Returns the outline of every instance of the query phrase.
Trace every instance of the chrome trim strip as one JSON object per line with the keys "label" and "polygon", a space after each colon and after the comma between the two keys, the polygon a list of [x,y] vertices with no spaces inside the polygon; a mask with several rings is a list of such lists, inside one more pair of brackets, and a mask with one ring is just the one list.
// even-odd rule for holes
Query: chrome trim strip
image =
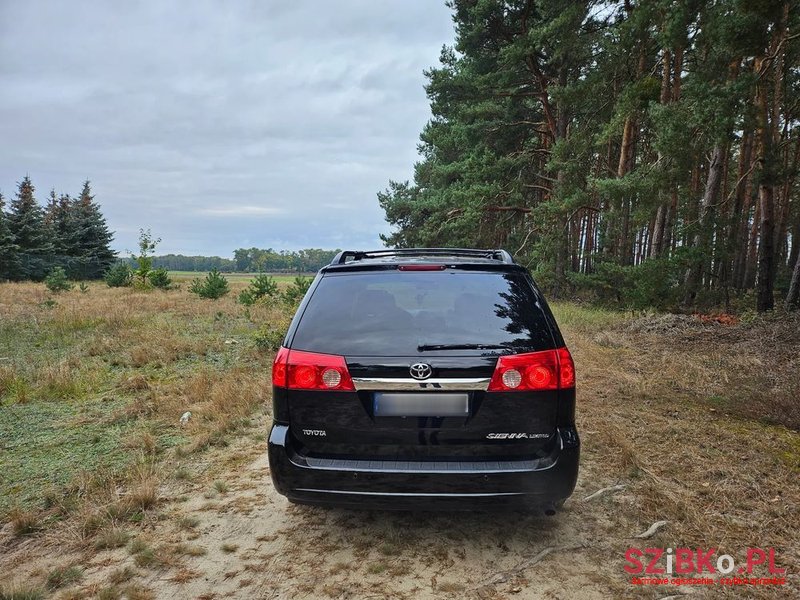
{"label": "chrome trim strip", "polygon": [[396,390],[419,391],[452,390],[464,391],[475,390],[486,391],[490,381],[489,377],[474,378],[432,378],[425,380],[418,380],[410,378],[381,378],[353,377],[352,380],[356,391],[369,390],[391,391]]}
{"label": "chrome trim strip", "polygon": [[320,458],[304,456],[306,466],[314,469],[330,471],[397,473],[475,474],[516,473],[527,473],[549,469],[555,462],[551,455],[540,458],[513,460],[462,461],[446,460],[436,461],[345,459]]}

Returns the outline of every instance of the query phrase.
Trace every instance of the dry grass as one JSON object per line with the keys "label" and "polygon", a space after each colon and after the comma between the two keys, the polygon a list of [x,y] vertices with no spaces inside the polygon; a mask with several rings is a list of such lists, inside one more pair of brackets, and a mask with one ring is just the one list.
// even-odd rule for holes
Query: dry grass
{"label": "dry grass", "polygon": [[170,577],[170,580],[176,583],[183,584],[198,578],[202,575],[197,571],[190,569],[182,568]]}
{"label": "dry grass", "polygon": [[[158,461],[164,450],[179,443],[188,454],[226,443],[226,437],[245,425],[255,409],[267,401],[269,358],[256,351],[248,339],[267,315],[277,316],[276,311],[257,306],[247,310],[235,303],[236,284],[230,296],[216,302],[204,301],[182,291],[146,293],[91,284],[88,294],[62,294],[52,308],[42,304],[46,297],[42,284],[0,284],[0,401],[14,405],[30,404],[40,401],[67,403],[75,399],[99,403],[113,398],[112,410],[88,412],[81,409],[69,422],[71,427],[126,429],[114,455],[118,464],[133,456],[133,463]],[[133,467],[117,471],[111,476],[94,466],[84,472],[73,467],[74,479],[64,490],[50,489],[39,492],[44,513],[27,507],[10,516],[19,535],[33,534],[53,514],[62,518],[71,511],[81,522],[71,539],[86,540],[103,528],[103,518],[118,522],[157,508],[161,472],[143,480]],[[179,416],[189,409],[193,416],[187,427],[178,427]],[[231,336],[244,343],[225,345]],[[81,459],[92,465],[96,461],[89,455]]]}
{"label": "dry grass", "polygon": [[0,586],[0,600],[43,600],[45,596],[44,592],[41,588],[21,583],[2,583]]}
{"label": "dry grass", "polygon": [[113,585],[117,585],[128,582],[136,576],[137,572],[132,568],[128,566],[121,568],[114,571],[109,575],[108,581]]}
{"label": "dry grass", "polygon": [[567,341],[573,351],[579,375],[579,430],[583,432],[584,453],[598,458],[594,461],[609,478],[609,483],[625,482],[629,489],[620,497],[618,509],[638,516],[643,531],[655,520],[669,520],[669,528],[649,542],[654,546],[722,547],[733,551],[749,547],[776,546],[792,573],[800,566],[790,550],[796,543],[796,523],[800,517],[800,435],[796,432],[764,421],[780,420],[794,424],[790,413],[774,414],[772,405],[789,403],[788,390],[798,383],[787,379],[786,367],[796,361],[797,341],[785,338],[778,346],[767,347],[786,332],[784,325],[767,322],[756,326],[698,327],[674,332],[640,333],[620,325],[598,334],[573,334]]}
{"label": "dry grass", "polygon": [[187,530],[191,530],[195,528],[200,524],[200,520],[196,517],[190,516],[182,516],[177,520],[177,524],[180,529]]}
{"label": "dry grass", "polygon": [[124,592],[126,600],[156,600],[156,594],[150,589],[144,586],[135,584],[131,584],[125,588]]}
{"label": "dry grass", "polygon": [[115,528],[110,528],[98,534],[94,543],[94,547],[99,550],[114,549],[124,547],[129,541],[131,536],[128,532]]}
{"label": "dry grass", "polygon": [[46,585],[49,590],[56,590],[69,585],[76,583],[82,579],[84,575],[84,571],[79,567],[72,565],[73,566],[57,567],[49,572],[46,578]]}
{"label": "dry grass", "polygon": [[28,511],[16,509],[9,514],[13,534],[18,537],[30,535],[38,531],[42,526],[41,516],[37,513],[33,511]]}

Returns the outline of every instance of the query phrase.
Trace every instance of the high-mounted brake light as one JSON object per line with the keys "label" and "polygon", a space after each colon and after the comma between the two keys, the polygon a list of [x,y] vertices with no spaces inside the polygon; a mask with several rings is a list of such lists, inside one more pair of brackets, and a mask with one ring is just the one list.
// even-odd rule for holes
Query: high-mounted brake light
{"label": "high-mounted brake light", "polygon": [[539,391],[571,388],[575,386],[575,376],[574,363],[566,347],[553,350],[513,355],[507,355],[499,357],[495,371],[488,387],[488,391]]}
{"label": "high-mounted brake light", "polygon": [[344,357],[335,355],[321,354],[287,349],[282,347],[276,355],[273,367],[272,377],[274,386],[291,389],[316,390],[354,391],[354,386],[348,370]]}
{"label": "high-mounted brake light", "polygon": [[412,264],[408,265],[400,265],[397,270],[404,271],[438,271],[445,270],[447,266],[439,264]]}

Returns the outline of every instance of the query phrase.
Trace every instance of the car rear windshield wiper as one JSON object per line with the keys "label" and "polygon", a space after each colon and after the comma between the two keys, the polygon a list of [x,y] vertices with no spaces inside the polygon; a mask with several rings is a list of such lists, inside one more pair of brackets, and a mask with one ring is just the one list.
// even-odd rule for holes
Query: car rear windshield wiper
{"label": "car rear windshield wiper", "polygon": [[491,344],[484,344],[475,343],[471,344],[431,344],[419,345],[416,349],[420,352],[440,350],[470,350],[474,349],[478,350],[491,349],[505,349],[506,346]]}

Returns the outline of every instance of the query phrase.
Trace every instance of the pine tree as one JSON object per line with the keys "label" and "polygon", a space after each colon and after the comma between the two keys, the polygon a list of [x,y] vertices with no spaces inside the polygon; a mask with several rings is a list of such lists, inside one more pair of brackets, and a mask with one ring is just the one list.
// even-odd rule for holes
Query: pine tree
{"label": "pine tree", "polygon": [[383,241],[392,245],[505,246],[534,269],[540,282],[555,292],[581,285],[604,300],[642,307],[728,302],[730,291],[758,288],[758,311],[771,309],[774,293],[786,289],[799,254],[798,187],[794,184],[800,170],[800,104],[795,101],[800,84],[800,38],[790,33],[800,28],[798,0],[699,3],[688,0],[653,0],[649,2],[565,2],[557,0],[450,0],[456,35],[453,47],[443,49],[439,66],[426,72],[432,117],[421,133],[420,155],[411,185],[393,182],[377,197],[393,230]]}
{"label": "pine tree", "polygon": [[9,227],[19,248],[18,268],[11,276],[15,279],[25,279],[42,280],[49,270],[53,248],[48,235],[44,220],[44,212],[35,199],[34,195],[35,189],[27,175],[18,185],[18,190],[16,196],[10,204],[10,210],[8,216]]}
{"label": "pine tree", "polygon": [[4,209],[4,198],[0,193],[0,281],[14,278],[18,267],[18,247],[11,231],[9,225]]}

